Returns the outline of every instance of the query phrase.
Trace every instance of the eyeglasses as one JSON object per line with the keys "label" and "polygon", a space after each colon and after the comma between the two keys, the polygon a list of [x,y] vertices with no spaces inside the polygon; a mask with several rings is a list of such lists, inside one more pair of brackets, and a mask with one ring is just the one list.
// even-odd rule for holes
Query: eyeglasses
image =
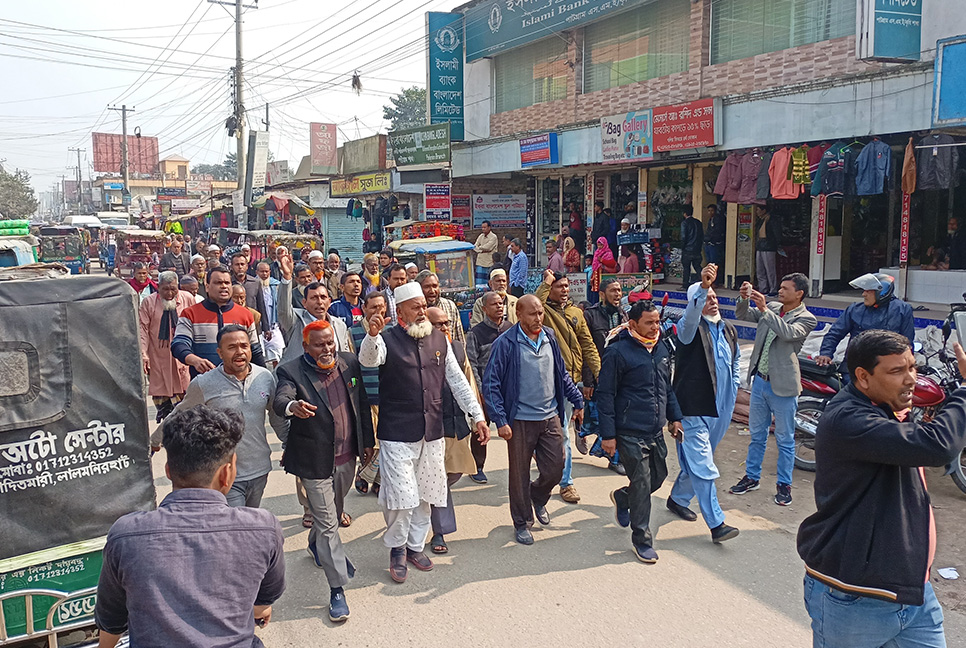
{"label": "eyeglasses", "polygon": [[433,322],[433,327],[440,330],[448,329],[450,325],[450,321],[446,320],[447,321],[442,321],[434,323]]}

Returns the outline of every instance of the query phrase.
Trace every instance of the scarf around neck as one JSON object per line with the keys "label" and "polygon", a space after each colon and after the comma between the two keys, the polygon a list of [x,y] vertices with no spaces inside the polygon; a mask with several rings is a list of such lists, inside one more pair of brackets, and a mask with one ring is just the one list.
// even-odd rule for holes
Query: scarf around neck
{"label": "scarf around neck", "polygon": [[660,330],[654,338],[648,338],[641,335],[636,332],[629,327],[628,326],[628,331],[632,337],[636,340],[650,352],[656,345],[660,338]]}
{"label": "scarf around neck", "polygon": [[168,346],[174,334],[179,317],[176,310],[169,310],[163,309],[159,328],[158,339],[164,346]]}

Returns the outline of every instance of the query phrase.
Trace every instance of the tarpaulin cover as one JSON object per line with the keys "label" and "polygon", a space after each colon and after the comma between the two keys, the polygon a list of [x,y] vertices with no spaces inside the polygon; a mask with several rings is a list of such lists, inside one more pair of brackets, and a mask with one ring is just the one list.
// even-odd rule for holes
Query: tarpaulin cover
{"label": "tarpaulin cover", "polygon": [[136,295],[126,283],[109,277],[78,276],[74,277],[0,281],[0,521],[0,560],[105,535],[116,518],[134,510],[151,510],[156,504],[149,454],[149,431],[138,340]]}

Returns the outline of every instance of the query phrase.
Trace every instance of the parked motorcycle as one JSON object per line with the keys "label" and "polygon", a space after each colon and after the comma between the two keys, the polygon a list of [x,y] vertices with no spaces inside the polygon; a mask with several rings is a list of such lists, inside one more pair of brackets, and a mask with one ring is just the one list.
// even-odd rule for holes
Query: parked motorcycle
{"label": "parked motorcycle", "polygon": [[[819,366],[809,357],[799,357],[802,390],[795,419],[795,465],[798,469],[815,472],[814,443],[818,423],[828,402],[843,386],[842,375],[835,365]],[[952,330],[953,312],[966,311],[966,303],[951,305],[951,312],[942,326],[943,342],[940,348],[924,356],[924,362],[919,365],[919,373],[913,395],[912,417],[918,422],[928,422],[935,416],[950,394],[962,384],[963,380],[959,373],[955,358],[945,350]],[[966,448],[949,466],[946,471],[961,490],[966,494]]]}

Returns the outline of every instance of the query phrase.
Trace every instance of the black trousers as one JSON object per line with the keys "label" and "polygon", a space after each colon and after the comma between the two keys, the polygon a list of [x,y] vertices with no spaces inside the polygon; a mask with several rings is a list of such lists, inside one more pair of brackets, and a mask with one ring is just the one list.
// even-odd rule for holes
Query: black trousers
{"label": "black trousers", "polygon": [[630,524],[632,531],[632,543],[636,546],[653,546],[653,539],[649,527],[649,521],[651,509],[651,495],[659,489],[668,475],[666,460],[668,450],[662,433],[655,437],[647,439],[618,435],[616,438],[620,461],[623,466],[630,481],[629,485],[619,490],[615,497],[620,505],[627,505],[630,510]]}
{"label": "black trousers", "polygon": [[682,267],[683,286],[688,287],[692,282],[692,270],[694,274],[693,280],[700,280],[702,258],[700,252],[696,255],[682,254]]}
{"label": "black trousers", "polygon": [[[550,498],[552,490],[561,480],[565,461],[563,436],[558,417],[554,416],[544,421],[525,421],[519,420],[511,422],[512,436],[507,442],[509,465],[509,486],[508,490],[511,516],[515,528],[531,527],[534,519],[533,506],[546,506]],[[538,474],[537,480],[530,481],[530,467],[532,458],[536,459]]]}
{"label": "black trousers", "polygon": [[524,287],[520,286],[510,286],[509,293],[514,296],[518,298],[524,296]]}
{"label": "black trousers", "polygon": [[471,451],[474,458],[478,473],[483,471],[487,453],[487,446],[480,443],[480,442],[475,434],[471,434]]}

